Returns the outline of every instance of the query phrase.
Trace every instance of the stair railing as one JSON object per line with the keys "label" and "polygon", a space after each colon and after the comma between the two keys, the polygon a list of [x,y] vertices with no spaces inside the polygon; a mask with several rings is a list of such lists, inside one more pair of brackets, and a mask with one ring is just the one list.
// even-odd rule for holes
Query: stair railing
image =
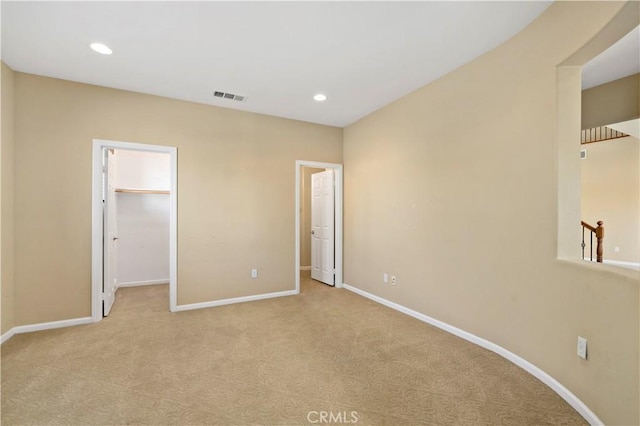
{"label": "stair railing", "polygon": [[601,126],[588,129],[583,129],[581,132],[581,144],[586,144],[616,139],[628,136],[630,136],[622,132],[609,128],[605,126]]}
{"label": "stair railing", "polygon": [[585,230],[588,230],[590,235],[590,261],[593,261],[593,252],[594,242],[593,240],[595,235],[596,241],[596,262],[601,263],[603,262],[603,246],[604,232],[603,221],[598,221],[596,228],[583,221],[581,221],[582,229],[582,241],[581,245],[582,249],[582,259],[585,259],[585,249],[586,245],[585,240]]}

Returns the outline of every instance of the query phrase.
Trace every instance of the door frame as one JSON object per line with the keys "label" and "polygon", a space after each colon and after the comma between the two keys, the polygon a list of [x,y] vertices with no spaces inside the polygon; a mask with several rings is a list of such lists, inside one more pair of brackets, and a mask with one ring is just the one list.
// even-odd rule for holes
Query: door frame
{"label": "door frame", "polygon": [[335,288],[343,288],[343,164],[296,160],[295,168],[295,290],[296,294],[300,294],[300,212],[301,206],[300,187],[301,167],[305,167],[333,169],[334,173],[335,192],[334,193],[335,201],[334,205],[335,217],[335,250],[334,254],[335,258]]}
{"label": "door frame", "polygon": [[103,230],[102,177],[102,150],[106,148],[165,153],[170,154],[170,218],[169,241],[169,310],[172,312],[176,311],[177,301],[177,148],[175,147],[116,141],[94,139],[92,155],[92,276],[92,321],[97,322],[103,319],[102,305],[103,271],[103,258],[104,254],[103,237]]}

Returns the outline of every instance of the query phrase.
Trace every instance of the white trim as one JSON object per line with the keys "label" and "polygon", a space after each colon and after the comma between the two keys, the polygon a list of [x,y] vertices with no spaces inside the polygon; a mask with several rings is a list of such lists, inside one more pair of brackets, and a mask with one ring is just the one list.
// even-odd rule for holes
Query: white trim
{"label": "white trim", "polygon": [[177,214],[178,182],[177,153],[177,148],[172,147],[170,154],[171,184],[170,193],[170,246],[169,248],[170,252],[169,289],[170,311],[174,312],[177,306],[177,223]]}
{"label": "white trim", "polygon": [[168,153],[170,157],[171,180],[170,197],[170,223],[169,236],[170,242],[169,275],[169,287],[170,311],[175,311],[177,303],[177,148],[166,146],[94,139],[93,144],[92,167],[92,304],[91,308],[92,320],[96,322],[102,320],[102,269],[103,247],[102,241],[103,225],[102,202],[102,148],[122,149],[151,152]]}
{"label": "white trim", "polygon": [[13,328],[2,335],[1,343],[3,343],[14,335],[17,334],[26,333],[45,330],[61,328],[80,325],[90,324],[94,322],[92,317],[83,317],[79,318],[56,321],[26,325],[13,327]]}
{"label": "white trim", "polygon": [[0,338],[0,344],[2,344],[8,340],[16,334],[15,329],[16,328],[11,328],[11,329],[4,333]]}
{"label": "white trim", "polygon": [[522,368],[547,385],[560,396],[592,425],[603,425],[603,422],[575,395],[559,382],[543,370],[508,350],[494,343],[446,323],[401,305],[352,286],[344,283],[344,288],[357,294],[386,306],[434,326],[477,345],[489,350],[503,357]]}
{"label": "white trim", "polygon": [[335,288],[342,288],[343,278],[343,165],[341,164],[296,160],[295,165],[295,263],[294,267],[295,275],[295,294],[300,294],[300,276],[299,271],[301,270],[300,261],[300,209],[301,205],[300,194],[300,170],[301,166],[316,168],[332,169],[334,172],[335,194],[335,203],[334,207],[335,215],[335,278]]}
{"label": "white trim", "polygon": [[165,278],[167,279],[152,280],[142,281],[130,282],[118,283],[118,288],[125,287],[134,287],[143,286],[156,285],[167,284],[170,282],[169,278]]}
{"label": "white trim", "polygon": [[307,271],[311,270],[311,266],[300,266],[300,271]]}
{"label": "white trim", "polygon": [[603,259],[603,263],[608,265],[621,267],[630,269],[638,271],[640,270],[640,263],[636,262],[620,261]]}
{"label": "white trim", "polygon": [[174,312],[185,311],[199,309],[222,306],[232,304],[262,300],[273,298],[296,295],[298,293],[292,289],[287,291],[277,292],[239,297],[219,300],[206,302],[202,302],[184,305],[177,305]]}

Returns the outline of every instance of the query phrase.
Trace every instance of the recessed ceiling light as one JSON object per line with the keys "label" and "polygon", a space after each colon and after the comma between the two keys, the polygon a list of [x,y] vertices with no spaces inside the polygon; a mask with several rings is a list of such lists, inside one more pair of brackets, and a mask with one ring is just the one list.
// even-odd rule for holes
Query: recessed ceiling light
{"label": "recessed ceiling light", "polygon": [[327,98],[327,96],[323,94],[317,94],[312,98],[315,100],[319,102],[325,101]]}
{"label": "recessed ceiling light", "polygon": [[108,47],[105,45],[101,43],[92,43],[91,45],[90,43],[91,50],[92,49],[97,52],[105,55],[109,55],[112,54],[112,50]]}

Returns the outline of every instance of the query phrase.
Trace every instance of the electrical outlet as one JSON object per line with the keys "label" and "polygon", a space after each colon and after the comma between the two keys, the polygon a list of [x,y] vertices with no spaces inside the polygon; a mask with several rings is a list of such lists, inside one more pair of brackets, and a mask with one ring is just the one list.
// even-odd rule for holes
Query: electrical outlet
{"label": "electrical outlet", "polygon": [[392,285],[396,285],[397,283],[396,276],[391,276],[391,283]]}
{"label": "electrical outlet", "polygon": [[252,269],[251,271],[251,275],[252,279],[256,279],[258,276],[258,270],[256,269]]}
{"label": "electrical outlet", "polygon": [[582,358],[586,360],[588,355],[587,352],[587,339],[586,339],[582,337],[578,336],[577,347],[577,355]]}
{"label": "electrical outlet", "polygon": [[388,283],[388,275],[389,274],[385,273],[383,275],[383,283],[386,283],[384,284]]}
{"label": "electrical outlet", "polygon": [[620,250],[620,248],[616,246],[614,248],[614,252],[619,252]]}

